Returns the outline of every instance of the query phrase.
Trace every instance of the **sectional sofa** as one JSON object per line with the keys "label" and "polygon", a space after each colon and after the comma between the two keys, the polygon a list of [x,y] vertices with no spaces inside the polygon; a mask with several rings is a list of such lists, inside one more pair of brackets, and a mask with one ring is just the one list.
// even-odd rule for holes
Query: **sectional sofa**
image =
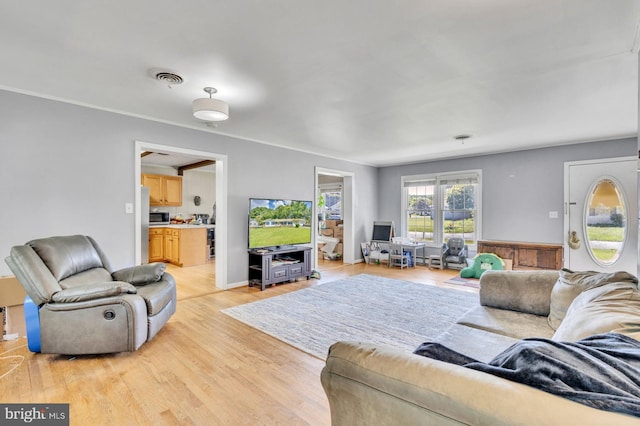
{"label": "sectional sofa", "polygon": [[[596,425],[612,424],[623,425],[640,424],[640,418],[632,415],[598,409],[529,386],[465,367],[388,347],[382,347],[360,342],[338,342],[331,347],[321,377],[330,405],[333,425],[462,425],[565,425],[569,424]],[[636,277],[626,273],[598,274],[590,272],[552,271],[487,271],[480,280],[479,305],[467,313],[437,338],[436,342],[479,361],[487,362],[506,349],[525,338],[538,337],[560,342],[575,342],[586,337],[601,333],[616,332],[640,341],[640,295]]]}

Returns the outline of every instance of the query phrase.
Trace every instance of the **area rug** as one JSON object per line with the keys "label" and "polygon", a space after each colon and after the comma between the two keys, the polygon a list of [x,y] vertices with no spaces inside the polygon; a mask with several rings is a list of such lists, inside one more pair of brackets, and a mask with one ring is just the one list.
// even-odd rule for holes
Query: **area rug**
{"label": "area rug", "polygon": [[364,274],[362,274],[227,309],[222,312],[320,359],[325,359],[330,345],[339,340],[363,341],[395,347],[407,351],[412,351],[423,342],[433,340],[465,313],[478,304],[478,294]]}
{"label": "area rug", "polygon": [[460,285],[475,288],[479,288],[479,281],[478,279],[468,278],[463,278],[458,275],[455,276],[445,281],[445,283],[449,284]]}

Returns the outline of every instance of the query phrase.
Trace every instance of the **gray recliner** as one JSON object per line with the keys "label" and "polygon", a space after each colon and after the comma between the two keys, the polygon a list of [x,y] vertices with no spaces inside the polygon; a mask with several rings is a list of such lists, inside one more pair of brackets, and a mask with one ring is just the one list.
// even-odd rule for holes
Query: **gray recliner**
{"label": "gray recliner", "polygon": [[[93,354],[135,351],[144,343],[152,339],[176,311],[176,288],[174,278],[165,271],[165,265],[161,263],[130,267],[113,272],[104,253],[91,237],[79,235],[38,239],[12,248],[6,262],[22,285],[36,308],[35,320],[27,318],[27,332],[30,349],[35,352],[62,354]],[[32,341],[38,339],[37,351],[33,349]]]}

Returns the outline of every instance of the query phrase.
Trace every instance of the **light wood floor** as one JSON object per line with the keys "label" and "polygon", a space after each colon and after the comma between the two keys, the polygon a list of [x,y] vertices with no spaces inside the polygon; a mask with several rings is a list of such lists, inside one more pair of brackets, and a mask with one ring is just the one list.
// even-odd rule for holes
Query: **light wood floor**
{"label": "light wood floor", "polygon": [[[384,265],[345,265],[332,261],[320,261],[321,279],[283,284],[268,288],[263,293],[257,288],[244,287],[226,291],[217,290],[211,283],[215,276],[213,263],[200,267],[184,268],[168,267],[178,283],[178,305],[176,313],[156,337],[133,353],[73,357],[54,355],[33,354],[27,350],[25,338],[0,343],[0,401],[4,403],[70,403],[71,425],[326,425],[330,424],[329,406],[319,380],[319,375],[324,362],[245,325],[221,313],[221,309],[278,295],[356,274],[364,273],[402,279],[431,285],[450,286],[443,282],[455,275],[456,271],[429,270],[424,266],[408,269],[388,268]],[[451,286],[466,291],[478,291],[469,287]]]}

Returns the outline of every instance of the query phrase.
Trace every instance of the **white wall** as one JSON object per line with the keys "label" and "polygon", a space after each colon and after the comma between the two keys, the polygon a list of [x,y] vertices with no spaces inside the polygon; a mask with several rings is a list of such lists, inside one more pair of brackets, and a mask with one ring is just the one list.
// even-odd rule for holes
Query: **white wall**
{"label": "white wall", "polygon": [[[228,163],[227,237],[228,283],[239,283],[247,280],[247,230],[248,198],[257,196],[302,199],[313,199],[315,190],[315,166],[354,172],[359,188],[369,188],[358,192],[356,204],[363,214],[356,214],[356,241],[363,240],[377,204],[376,182],[377,172],[376,168],[280,148],[202,131],[0,90],[0,199],[4,200],[0,213],[0,253],[3,258],[8,255],[11,246],[25,243],[31,239],[54,235],[87,234],[93,236],[103,248],[116,268],[132,265],[135,259],[134,214],[125,214],[125,203],[133,203],[135,182],[134,157],[135,140],[225,155]],[[0,275],[12,274],[4,262],[0,261]],[[359,255],[359,246],[353,249]]]}

